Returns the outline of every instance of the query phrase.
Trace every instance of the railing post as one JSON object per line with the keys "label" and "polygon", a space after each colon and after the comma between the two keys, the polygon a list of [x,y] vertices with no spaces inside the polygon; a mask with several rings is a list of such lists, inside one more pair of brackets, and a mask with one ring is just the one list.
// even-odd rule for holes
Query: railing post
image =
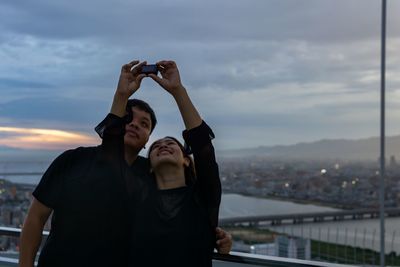
{"label": "railing post", "polygon": [[394,265],[394,256],[396,253],[394,251],[394,243],[396,232],[396,230],[393,231],[392,240],[391,246],[392,258],[391,256],[392,261],[392,265]]}
{"label": "railing post", "polygon": [[347,238],[348,230],[346,227],[345,232],[345,243],[344,241],[345,245],[344,255],[346,263],[347,263]]}
{"label": "railing post", "polygon": [[321,227],[319,227],[318,238],[318,254],[320,258],[321,256]]}
{"label": "railing post", "polygon": [[364,228],[363,237],[363,247],[362,245],[363,253],[363,263],[365,266],[366,260],[366,254],[365,256],[366,250],[366,233],[367,235],[366,230],[367,232],[366,228]]}
{"label": "railing post", "polygon": [[328,262],[330,258],[330,227],[328,227],[327,236],[327,252]]}
{"label": "railing post", "polygon": [[356,259],[357,251],[356,247],[357,235],[357,228],[355,228],[354,243],[354,247],[353,251],[354,253],[353,252],[354,260],[354,264],[358,263],[357,262],[357,257]]}
{"label": "railing post", "polygon": [[336,262],[338,262],[338,257],[339,259],[338,254],[338,250],[339,234],[339,229],[337,226],[336,237],[336,250],[335,252]]}
{"label": "railing post", "polygon": [[[372,250],[375,251],[374,248],[375,239],[376,229],[374,229],[373,232],[372,240],[372,244],[371,247],[372,245]],[[376,260],[375,259],[375,252],[373,255],[373,264],[375,265]]]}

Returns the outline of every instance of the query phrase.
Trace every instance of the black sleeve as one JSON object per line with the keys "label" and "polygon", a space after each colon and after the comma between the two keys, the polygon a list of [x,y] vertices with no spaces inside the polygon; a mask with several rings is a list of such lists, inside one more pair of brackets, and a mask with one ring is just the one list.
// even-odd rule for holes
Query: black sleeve
{"label": "black sleeve", "polygon": [[122,118],[110,113],[109,113],[103,121],[98,124],[95,128],[95,130],[102,139],[102,147],[105,151],[111,155],[117,154],[119,156],[123,155],[124,137],[126,120],[128,119],[126,116]]}
{"label": "black sleeve", "polygon": [[46,206],[54,209],[59,203],[59,199],[62,194],[62,184],[66,169],[73,150],[68,150],[63,153],[56,158],[51,164],[46,171],[42,177],[39,183],[35,189],[32,194],[37,200]]}
{"label": "black sleeve", "polygon": [[205,205],[210,221],[212,229],[218,225],[218,220],[219,208],[221,200],[221,184],[219,174],[218,165],[216,161],[214,148],[211,141],[215,136],[209,126],[203,121],[201,125],[195,128],[183,132],[183,137],[187,147],[193,154],[195,165],[196,174],[195,191],[199,198]]}

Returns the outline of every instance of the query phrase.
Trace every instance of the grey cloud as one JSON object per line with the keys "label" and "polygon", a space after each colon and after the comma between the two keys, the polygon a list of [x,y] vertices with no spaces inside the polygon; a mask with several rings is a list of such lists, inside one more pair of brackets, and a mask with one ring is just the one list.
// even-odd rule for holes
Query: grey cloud
{"label": "grey cloud", "polygon": [[[238,45],[221,45],[216,48],[204,48],[205,59],[201,54],[193,55],[195,64],[185,66],[188,70],[192,88],[207,87],[211,86],[233,90],[247,90],[265,88],[275,84],[292,82],[303,84],[322,82],[327,83],[348,83],[350,88],[361,87],[365,88],[368,84],[358,82],[359,78],[363,77],[366,71],[379,71],[379,58],[375,57],[377,50],[372,47],[358,52],[358,45],[366,45],[362,43],[351,43],[338,47],[327,45],[323,46],[307,43],[301,43],[292,42],[284,45],[269,43],[263,43],[248,45],[244,44]],[[341,58],[335,58],[336,53]]]}
{"label": "grey cloud", "polygon": [[[76,129],[92,129],[108,112],[109,103],[107,102],[62,98],[58,97],[50,98],[40,97],[42,98],[25,98],[11,101],[6,103],[0,104],[0,113],[3,118],[11,119],[14,125],[22,125],[25,127],[48,127],[52,125],[56,125],[62,129],[70,129],[71,125],[75,125]],[[43,125],[38,125],[38,121],[44,123]]]}
{"label": "grey cloud", "polygon": [[[350,48],[353,40],[363,38],[364,31],[372,38],[375,34],[369,24],[375,22],[372,15],[376,13],[376,1],[349,1],[344,4],[336,1],[254,1],[232,3],[227,1],[213,2],[159,2],[132,4],[118,2],[111,4],[106,1],[98,1],[95,6],[89,2],[63,2],[41,1],[34,4],[24,3],[23,9],[14,2],[8,2],[16,11],[21,13],[13,23],[21,23],[24,33],[42,35],[30,29],[36,27],[43,31],[43,37],[56,38],[72,39],[81,38],[88,43],[90,39],[106,43],[114,56],[122,62],[130,52],[135,55],[163,55],[172,56],[182,62],[182,66],[190,71],[187,77],[192,87],[216,86],[240,90],[264,87],[276,83],[292,81],[299,82],[338,80],[337,70],[347,70],[355,66],[340,65],[344,63],[324,59],[324,53],[333,51],[319,49],[318,40],[331,47],[332,43],[345,41]],[[57,57],[97,63],[103,62],[99,57],[104,56],[107,52],[97,47],[85,46],[78,48],[72,46],[58,51]],[[315,58],[301,58],[301,52],[293,44],[294,40],[305,40],[305,49],[317,49],[317,51],[307,51]],[[350,71],[343,71],[340,75],[342,79],[354,76]],[[353,64],[364,65],[359,61],[367,57],[358,57]],[[236,66],[234,73],[226,68],[227,65]],[[353,16],[359,9],[363,12],[363,16]],[[309,42],[318,42],[311,46],[307,47]],[[257,65],[262,75],[257,75]],[[348,27],[360,27],[359,31]],[[73,78],[70,82],[80,80]],[[85,63],[81,68],[90,65]],[[70,74],[75,69],[69,69]],[[337,34],[346,36],[342,38]]]}
{"label": "grey cloud", "polygon": [[11,94],[16,89],[23,89],[28,90],[35,89],[33,90],[41,89],[45,89],[54,88],[54,85],[51,84],[38,81],[26,80],[15,79],[9,78],[0,78],[0,89],[4,91],[4,90],[8,90]]}
{"label": "grey cloud", "polygon": [[371,110],[361,107],[339,109],[341,108],[333,107],[332,109],[314,110],[304,111],[294,114],[288,114],[283,116],[282,114],[272,114],[266,118],[260,118],[256,116],[247,117],[247,122],[242,126],[242,120],[238,119],[236,124],[219,122],[215,124],[220,135],[229,146],[235,145],[235,139],[237,144],[244,143],[249,146],[251,142],[253,146],[262,145],[270,145],[294,143],[298,142],[318,140],[325,138],[354,138],[367,137],[375,135],[379,132],[379,115],[377,111],[373,116],[366,117],[365,115],[371,115]]}
{"label": "grey cloud", "polygon": [[[7,1],[1,4],[14,11],[14,16],[2,16],[3,26],[23,34],[31,34],[48,38],[81,38],[96,37],[101,39],[119,37],[113,42],[130,42],[145,44],[156,39],[162,42],[168,42],[173,40],[206,42],[210,40],[234,41],[238,39],[257,40],[274,40],[283,41],[292,39],[317,41],[327,43],[360,39],[376,38],[376,33],[379,29],[379,2],[374,0],[346,1],[347,2],[308,0],[265,1],[255,0],[234,2],[225,0],[216,2],[212,1],[171,1],[133,2],[127,3],[123,1],[51,1],[19,2]],[[398,36],[400,31],[393,27],[392,34]],[[392,23],[396,23],[400,19],[392,18]],[[391,7],[395,9],[398,4],[393,2]]]}
{"label": "grey cloud", "polygon": [[[199,102],[199,108],[222,104],[203,111],[211,122],[224,129],[224,137],[231,143],[252,141],[242,139],[246,132],[275,144],[287,140],[296,140],[332,134],[340,125],[351,126],[339,121],[326,121],[331,114],[344,114],[373,109],[372,104],[366,100],[365,107],[349,101],[345,104],[318,103],[321,97],[336,99],[333,91],[307,91],[307,87],[320,83],[340,86],[339,96],[346,93],[362,97],[365,90],[376,90],[377,81],[361,81],[365,75],[379,70],[379,1],[373,0],[323,1],[311,0],[189,1],[144,1],[138,2],[116,1],[62,1],[40,0],[33,2],[3,0],[0,5],[0,52],[3,62],[0,69],[4,78],[0,83],[2,90],[2,102],[16,92],[21,92],[20,99],[0,105],[1,119],[13,120],[17,123],[33,123],[39,121],[64,127],[91,127],[106,115],[118,77],[120,65],[135,57],[153,62],[159,59],[170,58],[178,62],[185,86],[199,94],[205,89],[221,91],[228,97],[234,93],[255,90],[269,90],[277,95],[272,99],[277,100],[287,97],[286,109],[294,100],[310,102],[309,106],[299,108],[295,115],[277,111],[266,115],[268,105],[279,105],[266,98],[261,113],[251,106],[245,112],[226,109],[224,101],[216,101],[210,96],[210,103]],[[181,124],[177,111],[155,94],[142,93],[159,109],[160,129],[169,130]],[[399,19],[395,11],[400,9],[399,1],[390,1],[389,18],[390,38],[400,36]],[[272,88],[296,84],[304,91],[291,95],[283,94]],[[391,67],[398,65],[398,60],[392,57]],[[146,84],[146,89],[152,90],[153,84]],[[241,99],[241,104],[246,104],[246,99]],[[232,125],[240,125],[236,131]],[[279,130],[286,133],[279,136]],[[367,126],[359,128],[366,130]]]}

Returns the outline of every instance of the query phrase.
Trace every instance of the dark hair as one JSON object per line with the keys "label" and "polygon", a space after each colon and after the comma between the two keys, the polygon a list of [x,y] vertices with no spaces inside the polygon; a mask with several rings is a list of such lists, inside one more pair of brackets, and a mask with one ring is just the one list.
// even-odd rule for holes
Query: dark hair
{"label": "dark hair", "polygon": [[151,159],[150,158],[150,154],[153,149],[154,144],[158,141],[159,140],[167,138],[171,139],[177,143],[180,148],[182,152],[184,157],[189,159],[189,165],[184,167],[185,182],[187,186],[193,185],[196,179],[196,174],[194,164],[194,162],[192,158],[188,152],[180,142],[175,138],[170,136],[165,137],[157,140],[157,141],[153,142],[151,146],[149,147],[148,152],[147,158]]}
{"label": "dark hair", "polygon": [[142,100],[138,99],[129,99],[126,106],[126,110],[128,114],[128,116],[126,119],[127,122],[130,122],[132,119],[133,114],[132,113],[132,107],[136,107],[145,112],[149,114],[151,119],[151,132],[153,131],[157,123],[157,120],[155,114],[153,110],[148,103]]}

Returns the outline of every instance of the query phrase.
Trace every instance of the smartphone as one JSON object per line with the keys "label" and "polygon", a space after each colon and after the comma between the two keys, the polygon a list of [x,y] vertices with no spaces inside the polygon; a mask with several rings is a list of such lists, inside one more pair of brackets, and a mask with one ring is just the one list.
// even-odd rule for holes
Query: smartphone
{"label": "smartphone", "polygon": [[147,65],[143,65],[141,69],[141,74],[152,74],[150,73],[157,75],[158,73],[158,68],[156,64],[151,64]]}

